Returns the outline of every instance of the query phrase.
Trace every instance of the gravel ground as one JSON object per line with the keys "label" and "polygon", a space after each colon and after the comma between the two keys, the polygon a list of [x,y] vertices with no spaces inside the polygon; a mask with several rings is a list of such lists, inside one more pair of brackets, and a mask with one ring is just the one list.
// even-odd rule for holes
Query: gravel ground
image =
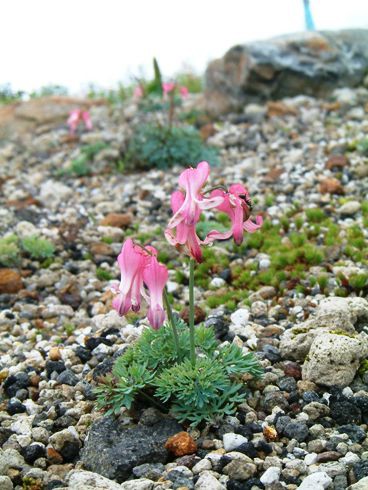
{"label": "gravel ground", "polygon": [[[175,187],[181,168],[125,174],[116,172],[116,163],[123,152],[133,124],[142,118],[133,105],[122,109],[92,108],[95,129],[74,140],[63,126],[40,126],[31,138],[4,142],[0,148],[0,235],[39,236],[52,242],[56,250],[53,259],[35,259],[24,252],[18,265],[0,269],[0,489],[96,488],[141,490],[178,489],[325,489],[368,488],[368,371],[363,361],[368,357],[368,246],[368,90],[338,89],[327,101],[301,96],[265,105],[248,105],[242,115],[231,115],[211,125],[209,143],[218,147],[222,164],[211,169],[211,184],[243,182],[250,190],[256,212],[265,215],[266,228],[240,250],[224,243],[210,249],[215,257],[226,257],[215,265],[211,262],[196,289],[197,314],[216,329],[218,338],[255,351],[266,371],[262,380],[249,382],[250,395],[235,415],[206,428],[188,430],[197,450],[180,456],[161,450],[165,438],[184,429],[152,409],[122,414],[118,420],[106,418],[95,409],[93,388],[100,377],[109,372],[116,356],[148,326],[144,316],[121,318],[111,309],[111,281],[118,278],[116,258],[125,236],[133,236],[165,253],[171,269],[169,288],[178,309],[184,307],[187,296],[187,268],[178,276],[179,256],[159,236],[170,215],[169,196]],[[101,142],[107,145],[94,156],[92,176],[72,176],[67,171],[83,146]],[[137,456],[128,449],[113,450],[122,440],[111,441],[111,434],[119,434],[131,428],[131,438],[141,441]],[[121,457],[127,465],[123,471],[115,463]],[[289,256],[298,248],[298,258]]]}

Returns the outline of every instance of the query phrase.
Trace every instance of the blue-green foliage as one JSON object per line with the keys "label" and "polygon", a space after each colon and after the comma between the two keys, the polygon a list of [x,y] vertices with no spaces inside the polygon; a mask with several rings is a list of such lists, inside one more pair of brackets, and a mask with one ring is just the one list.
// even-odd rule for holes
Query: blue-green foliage
{"label": "blue-green foliage", "polygon": [[218,161],[217,153],[215,149],[204,145],[197,130],[191,126],[175,127],[169,128],[151,124],[138,127],[130,142],[125,160],[126,168],[133,169],[146,169],[157,168],[164,169],[172,166],[176,164],[188,166],[189,165],[195,165],[200,161],[205,160],[210,161],[214,166]]}
{"label": "blue-green foliage", "polygon": [[246,388],[240,377],[247,373],[257,377],[261,376],[262,370],[255,356],[251,353],[244,355],[241,349],[234,344],[219,348],[213,329],[200,326],[196,328],[195,338],[197,361],[194,367],[189,360],[189,329],[183,321],[176,320],[179,337],[180,353],[176,353],[171,327],[165,324],[160,330],[146,329],[139,340],[124,353],[115,363],[112,374],[106,377],[103,382],[96,390],[98,407],[106,409],[108,414],[118,414],[122,407],[130,408],[136,399],[145,399],[148,394],[156,399],[156,403],[163,403],[162,408],[169,410],[179,421],[189,421],[194,426],[203,421],[210,421],[234,413],[236,406],[246,398]]}

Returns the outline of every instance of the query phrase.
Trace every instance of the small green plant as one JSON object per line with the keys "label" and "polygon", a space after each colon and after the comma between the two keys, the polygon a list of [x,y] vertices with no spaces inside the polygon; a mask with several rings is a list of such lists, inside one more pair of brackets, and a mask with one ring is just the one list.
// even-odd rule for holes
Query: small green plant
{"label": "small green plant", "polygon": [[55,252],[55,248],[53,244],[49,240],[41,238],[37,236],[33,235],[34,236],[29,236],[24,238],[20,241],[22,249],[29,254],[32,259],[45,259],[49,258],[53,256]]}
{"label": "small green plant", "polygon": [[10,267],[18,265],[20,261],[20,251],[18,245],[18,239],[16,235],[10,235],[0,239],[0,264],[7,267]]}
{"label": "small green plant", "polygon": [[326,216],[323,210],[318,208],[308,208],[310,209],[306,209],[305,213],[308,221],[312,223],[319,223],[325,220]]}
{"label": "small green plant", "polygon": [[103,142],[98,142],[93,144],[83,146],[80,151],[80,155],[76,158],[72,160],[71,164],[67,170],[60,173],[63,174],[65,173],[80,176],[85,176],[91,174],[92,172],[91,164],[96,155],[103,149],[107,148],[107,144]]}
{"label": "small green plant", "polygon": [[154,124],[149,125],[143,125],[138,128],[130,141],[125,160],[125,167],[128,169],[146,169],[157,168],[164,169],[172,166],[176,164],[185,165],[203,160],[210,160],[217,162],[217,157],[215,149],[205,146],[202,141],[198,132],[195,128],[188,126],[167,128]]}
{"label": "small green plant", "polygon": [[241,379],[244,374],[250,374],[255,377],[261,376],[262,369],[253,354],[244,355],[241,349],[234,344],[219,348],[213,329],[202,326],[197,327],[195,333],[195,343],[198,359],[194,366],[188,358],[189,334],[187,325],[181,320],[176,320],[176,327],[178,331],[180,351],[177,353],[170,325],[166,324],[158,330],[146,329],[138,341],[125,352],[115,363],[112,374],[104,379],[103,383],[96,390],[98,407],[106,409],[109,414],[118,413],[122,407],[131,408],[135,400],[151,399],[152,393],[160,408],[170,412],[180,421],[189,421],[194,426],[203,421],[209,422],[235,412],[237,404],[246,399],[246,390]]}
{"label": "small green plant", "polygon": [[96,277],[101,281],[108,281],[112,279],[114,279],[113,278],[112,274],[108,271],[102,268],[99,268],[99,266],[96,270]]}

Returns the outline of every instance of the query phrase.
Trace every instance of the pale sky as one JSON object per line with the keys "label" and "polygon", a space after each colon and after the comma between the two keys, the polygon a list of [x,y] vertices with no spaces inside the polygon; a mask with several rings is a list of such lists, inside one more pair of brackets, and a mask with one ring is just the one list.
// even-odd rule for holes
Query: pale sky
{"label": "pale sky", "polygon": [[[152,57],[157,56],[163,75],[172,76],[185,65],[189,65],[199,73],[203,72],[209,60],[222,56],[232,45],[298,31],[304,29],[303,0],[78,0],[0,0],[1,23],[0,36],[0,86],[9,82],[13,89],[30,91],[48,84],[66,85],[73,92],[79,92],[91,82],[104,87],[112,87],[120,80],[128,81],[142,71],[151,76]],[[310,0],[312,13],[317,29],[368,28],[368,0]]]}

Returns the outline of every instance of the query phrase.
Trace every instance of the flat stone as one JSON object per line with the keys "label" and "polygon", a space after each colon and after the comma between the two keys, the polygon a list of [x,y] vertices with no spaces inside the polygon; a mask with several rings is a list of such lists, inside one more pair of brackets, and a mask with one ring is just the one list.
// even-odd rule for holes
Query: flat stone
{"label": "flat stone", "polygon": [[94,489],[109,490],[121,490],[122,486],[121,485],[98,474],[88,471],[76,470],[72,470],[67,476],[68,489],[73,490],[90,490]]}
{"label": "flat stone", "polygon": [[144,463],[166,463],[170,452],[163,446],[169,437],[181,431],[181,426],[173,420],[169,419],[162,420],[150,426],[137,426],[133,428],[126,428],[123,424],[111,417],[106,417],[99,420],[92,425],[81,456],[82,461],[86,469],[101,474],[107,478],[116,480],[120,482],[125,481],[130,475],[133,468]]}

